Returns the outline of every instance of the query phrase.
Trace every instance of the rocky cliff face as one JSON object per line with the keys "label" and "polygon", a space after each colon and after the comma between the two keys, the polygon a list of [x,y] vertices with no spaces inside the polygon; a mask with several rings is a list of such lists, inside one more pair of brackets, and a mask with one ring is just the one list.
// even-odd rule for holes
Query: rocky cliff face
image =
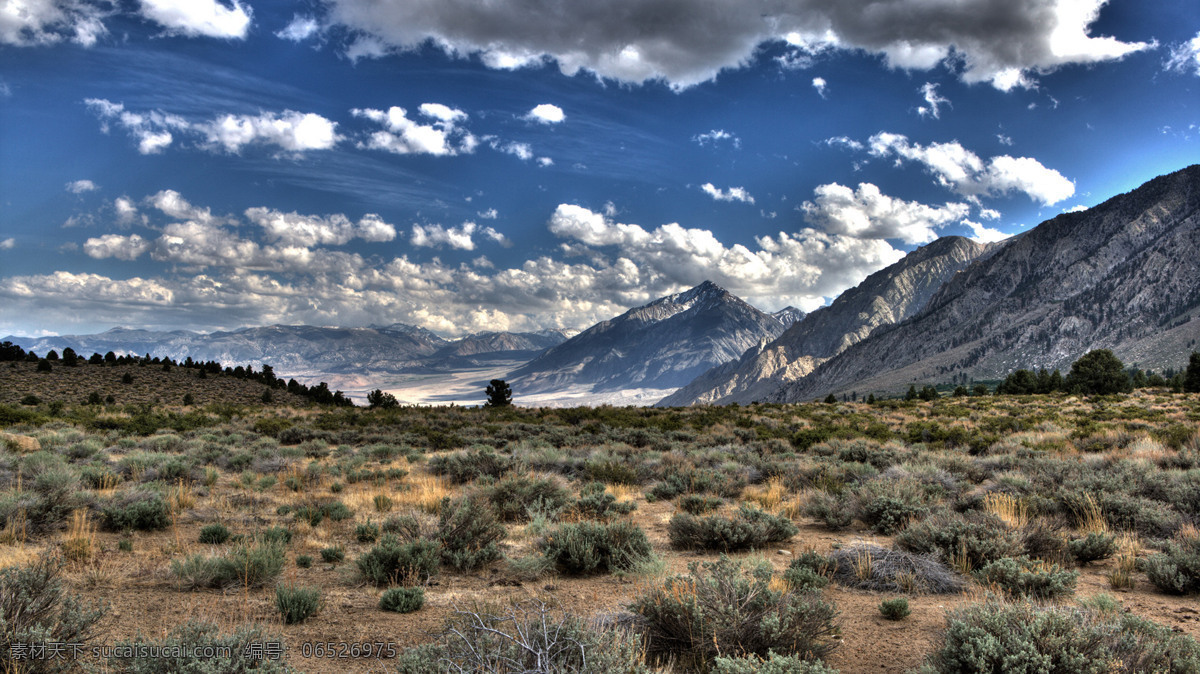
{"label": "rocky cliff face", "polygon": [[911,253],[896,263],[868,277],[860,285],[845,292],[829,305],[807,315],[772,342],[755,345],[737,360],[710,370],[659,403],[663,406],[681,406],[695,404],[747,403],[769,394],[785,383],[797,380],[807,375],[823,362],[864,339],[878,327],[896,323],[916,313],[950,277],[987,252],[990,248],[961,237],[944,237]]}
{"label": "rocky cliff face", "polygon": [[1087,211],[1063,214],[1006,243],[947,282],[917,315],[901,323],[881,330],[822,365],[805,378],[778,388],[763,399],[782,401],[806,400],[854,388],[859,392],[904,390],[910,383],[948,381],[957,374],[981,378],[999,378],[1018,368],[1064,368],[1092,348],[1110,348],[1127,363],[1151,369],[1183,365],[1200,335],[1200,169],[1198,165],[1156,179],[1127,194],[1121,195]]}
{"label": "rocky cliff face", "polygon": [[507,379],[515,392],[534,393],[565,389],[586,385],[596,392],[641,388],[673,388],[685,384],[709,368],[736,358],[748,348],[765,340],[772,340],[784,331],[783,324],[773,316],[762,312],[708,281],[686,292],[665,297],[589,328],[511,373]]}

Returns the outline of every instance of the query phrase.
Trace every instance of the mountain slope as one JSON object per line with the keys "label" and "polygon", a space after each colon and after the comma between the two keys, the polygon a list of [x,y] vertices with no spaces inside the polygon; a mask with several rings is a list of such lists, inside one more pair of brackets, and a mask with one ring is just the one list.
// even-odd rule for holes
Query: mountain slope
{"label": "mountain slope", "polygon": [[846,291],[830,304],[807,315],[771,343],[756,345],[736,360],[708,371],[658,404],[664,406],[749,402],[773,391],[782,384],[807,375],[819,364],[865,338],[877,327],[898,322],[917,312],[950,277],[987,252],[990,248],[961,237],[944,237],[912,252],[896,263],[871,275],[858,286]]}
{"label": "mountain slope", "polygon": [[752,345],[775,338],[785,330],[780,320],[753,307],[708,281],[686,292],[665,297],[594,326],[546,352],[507,376],[516,394],[535,393],[585,386],[597,393],[640,388],[673,388],[685,384],[709,368],[737,357]]}
{"label": "mountain slope", "polygon": [[859,391],[898,391],[917,381],[947,381],[955,374],[994,379],[1020,367],[1064,368],[1090,349],[1109,348],[1128,363],[1156,369],[1184,363],[1200,332],[1200,164],[1153,180],[1127,194],[1117,196],[1088,211],[1062,214],[1009,241],[993,254],[976,262],[945,284],[918,315],[898,325],[885,328],[817,368],[812,374],[763,398],[778,401],[806,400],[853,387]]}

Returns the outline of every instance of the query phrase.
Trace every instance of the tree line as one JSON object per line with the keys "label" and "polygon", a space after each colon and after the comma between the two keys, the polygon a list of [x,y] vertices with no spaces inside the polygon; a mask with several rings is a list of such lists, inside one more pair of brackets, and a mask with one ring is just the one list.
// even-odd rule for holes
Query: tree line
{"label": "tree line", "polygon": [[[77,367],[82,365],[101,366],[133,365],[138,366],[158,366],[165,372],[177,367],[196,371],[198,379],[213,375],[220,375],[260,382],[271,389],[283,390],[321,405],[344,406],[353,406],[353,402],[339,390],[331,391],[325,381],[310,387],[292,379],[285,380],[276,376],[272,366],[264,363],[258,372],[251,366],[224,367],[216,361],[198,361],[188,357],[181,361],[150,356],[118,355],[112,350],[103,355],[94,352],[90,358],[81,357],[70,347],[64,348],[61,355],[52,349],[42,358],[32,351],[27,352],[18,345],[5,341],[0,344],[0,362],[14,362],[21,361],[37,363],[37,371],[50,372],[57,365],[65,367]],[[270,402],[269,396],[264,394],[264,402]]]}

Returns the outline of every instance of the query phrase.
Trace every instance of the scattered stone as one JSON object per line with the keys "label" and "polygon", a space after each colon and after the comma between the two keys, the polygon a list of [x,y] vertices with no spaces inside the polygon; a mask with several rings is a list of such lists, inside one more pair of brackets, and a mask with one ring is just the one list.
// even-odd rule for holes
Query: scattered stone
{"label": "scattered stone", "polygon": [[26,436],[7,433],[0,433],[0,440],[12,450],[18,452],[35,452],[41,449],[39,440],[37,438]]}

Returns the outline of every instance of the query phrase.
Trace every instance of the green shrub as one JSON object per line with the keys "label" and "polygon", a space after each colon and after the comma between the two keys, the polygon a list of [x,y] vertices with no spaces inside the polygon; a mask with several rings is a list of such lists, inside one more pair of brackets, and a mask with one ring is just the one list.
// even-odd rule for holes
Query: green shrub
{"label": "green shrub", "polygon": [[908,526],[910,521],[922,518],[929,512],[924,503],[924,495],[918,485],[911,481],[897,481],[887,480],[870,482],[859,493],[859,518],[876,532],[885,535],[891,535]]}
{"label": "green shrub", "polygon": [[1028,603],[1008,604],[989,600],[948,612],[943,636],[921,671],[933,674],[955,674],[965,672],[1020,672],[1046,674],[1108,674],[1112,672],[1154,672],[1181,674],[1200,671],[1200,646],[1190,637],[1129,614],[1104,614],[1065,607],[1042,608]]}
{"label": "green shrub", "polygon": [[393,535],[387,535],[371,550],[357,558],[355,562],[360,576],[365,580],[379,586],[398,584],[409,586],[422,583],[437,572],[441,553],[441,546],[437,541],[420,540],[403,543]]}
{"label": "green shrub", "polygon": [[435,474],[447,476],[453,483],[462,484],[484,476],[498,478],[512,469],[514,465],[513,459],[497,454],[489,449],[483,449],[438,456],[430,460],[428,469]]}
{"label": "green shrub", "polygon": [[811,550],[800,554],[793,559],[783,574],[783,579],[788,582],[792,589],[799,592],[814,591],[820,590],[827,586],[829,582],[828,576],[833,566],[827,557]]}
{"label": "green shrub", "polygon": [[[256,647],[261,653],[263,645],[278,644],[282,647],[282,636],[269,633],[261,625],[241,625],[230,634],[223,634],[216,623],[193,620],[173,629],[162,641],[148,641],[139,635],[135,640],[117,643],[114,652],[131,656],[112,658],[107,663],[107,670],[127,674],[159,674],[165,672],[184,674],[252,672],[256,674],[283,674],[289,670],[281,659],[262,658],[254,654]],[[189,655],[198,651],[214,655],[201,660]],[[182,652],[188,655],[174,655]]]}
{"label": "green shrub", "polygon": [[1085,538],[1073,540],[1068,543],[1068,548],[1073,557],[1083,566],[1091,562],[1110,558],[1117,551],[1118,545],[1116,539],[1112,534],[1091,532]]}
{"label": "green shrub", "polygon": [[500,558],[499,543],[504,539],[506,532],[493,511],[483,499],[476,496],[469,496],[453,501],[444,498],[440,511],[437,536],[441,546],[442,562],[459,571],[470,571]]}
{"label": "green shrub", "polygon": [[639,527],[629,522],[619,522],[608,524],[589,522],[563,524],[549,533],[540,544],[546,557],[565,573],[576,575],[626,570],[650,556],[652,548],[644,531]]}
{"label": "green shrub", "polygon": [[298,555],[295,560],[297,567],[305,569],[311,568],[314,560],[311,555]]}
{"label": "green shrub", "polygon": [[838,670],[832,668],[818,660],[805,660],[795,656],[781,655],[771,652],[768,657],[764,659],[754,656],[744,658],[722,657],[715,658],[712,674],[838,674]]}
{"label": "green shrub", "polygon": [[409,613],[414,612],[422,608],[425,600],[423,587],[397,587],[386,590],[381,596],[379,606],[380,610],[399,613]]}
{"label": "green shrub", "polygon": [[[44,554],[27,567],[16,566],[0,569],[0,655],[7,657],[14,644],[49,642],[85,644],[93,635],[96,624],[101,620],[105,612],[104,607],[89,607],[67,591],[67,587],[59,575],[63,567],[61,558]],[[58,671],[55,660],[28,661],[30,669],[16,668],[12,671],[40,673]]]}
{"label": "green shrub", "polygon": [[541,478],[525,475],[516,475],[499,479],[488,491],[488,499],[496,515],[503,521],[528,521],[528,508],[537,504],[543,510],[556,513],[566,508],[572,501],[572,494],[554,478]]}
{"label": "green shrub", "polygon": [[163,529],[170,525],[170,510],[165,500],[158,493],[141,491],[127,491],[113,498],[102,508],[102,520],[107,528],[114,531],[133,530],[152,530]]}
{"label": "green shrub", "polygon": [[1012,597],[1031,597],[1039,599],[1050,599],[1072,594],[1079,575],[1078,571],[1067,571],[1055,564],[1027,558],[1003,558],[987,564],[975,573],[976,578],[983,584],[996,586]]}
{"label": "green shrub", "polygon": [[1187,595],[1200,593],[1200,538],[1191,538],[1180,541],[1167,543],[1164,552],[1147,558],[1144,562],[1144,570],[1150,580],[1159,590],[1171,594]]}
{"label": "green shrub", "polygon": [[1019,555],[1022,549],[1017,537],[996,517],[986,513],[972,512],[966,514],[946,513],[933,515],[901,532],[895,539],[897,546],[912,552],[937,554],[946,563],[956,562],[957,567],[979,568],[995,560]]}
{"label": "green shrub", "polygon": [[581,517],[600,520],[607,520],[620,515],[627,515],[637,508],[634,502],[618,502],[616,497],[605,490],[605,484],[598,482],[587,483],[581,490],[580,496],[572,506],[573,511]]}
{"label": "green shrub", "polygon": [[908,617],[911,613],[907,599],[903,597],[882,601],[879,606],[880,613],[885,618],[889,620],[898,621]]}
{"label": "green shrub", "polygon": [[223,556],[194,555],[182,561],[172,560],[172,572],[189,587],[209,587],[223,589],[239,585],[250,588],[263,586],[274,581],[281,572],[285,561],[283,546],[276,543],[262,542],[255,545],[242,544]]}
{"label": "green shrub", "polygon": [[835,607],[814,594],[770,589],[771,569],[767,563],[746,571],[740,564],[723,556],[718,562],[689,565],[690,575],[671,577],[636,600],[631,608],[646,619],[648,656],[661,663],[675,658],[696,668],[705,668],[718,656],[746,657],[752,655],[769,656],[771,652],[794,653],[809,659],[821,659],[835,646],[832,637],[838,632],[833,623]]}
{"label": "green shrub", "polygon": [[316,587],[303,587],[290,584],[281,584],[276,587],[276,607],[284,623],[289,625],[301,623],[316,613],[322,602],[320,589]]}
{"label": "green shrub", "polygon": [[844,495],[835,495],[824,492],[817,492],[810,499],[805,509],[805,515],[822,521],[829,529],[838,530],[848,527],[853,522],[854,510],[848,497]]}
{"label": "green shrub", "polygon": [[293,537],[293,532],[289,529],[279,526],[274,526],[265,530],[261,535],[262,541],[284,545],[290,544]]}
{"label": "green shrub", "polygon": [[324,562],[334,564],[344,561],[345,557],[345,550],[343,546],[339,545],[326,547],[321,549],[319,554]]}
{"label": "green shrub", "polygon": [[364,543],[372,543],[376,541],[380,534],[380,526],[369,521],[357,525],[355,531],[355,536],[358,541]]}
{"label": "green shrub", "polygon": [[702,518],[686,513],[676,513],[669,522],[669,536],[673,546],[686,549],[713,550],[728,552],[759,548],[771,543],[784,541],[797,533],[798,529],[788,518],[774,515],[744,504],[732,518],[716,515]]}
{"label": "green shrub", "polygon": [[221,544],[226,542],[230,538],[231,534],[230,530],[224,525],[220,523],[216,523],[204,526],[201,530],[199,536],[199,542],[206,544]]}
{"label": "green shrub", "polygon": [[684,494],[677,499],[676,504],[679,509],[687,513],[694,515],[702,515],[720,507],[723,502],[722,498],[701,494]]}

